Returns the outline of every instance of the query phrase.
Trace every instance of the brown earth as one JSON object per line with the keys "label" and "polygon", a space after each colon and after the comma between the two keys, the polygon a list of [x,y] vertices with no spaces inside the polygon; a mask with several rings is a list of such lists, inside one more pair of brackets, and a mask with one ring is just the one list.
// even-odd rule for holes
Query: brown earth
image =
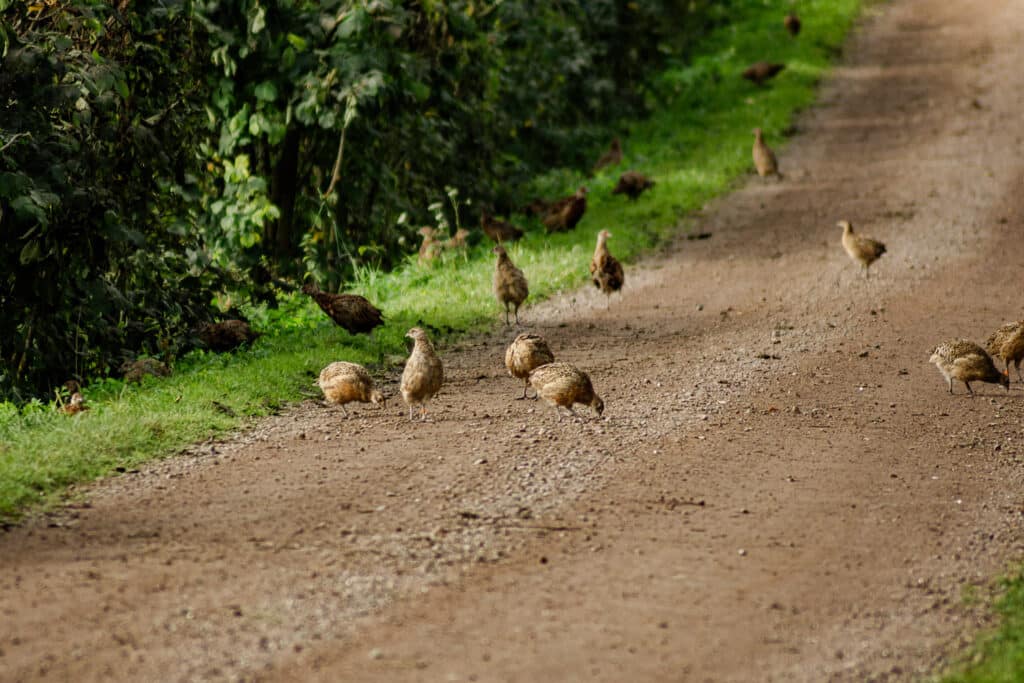
{"label": "brown earth", "polygon": [[[661,257],[627,272],[627,290],[607,311],[598,292],[579,292],[525,311],[524,323],[548,338],[557,356],[588,369],[607,405],[604,419],[559,423],[545,404],[514,400],[522,385],[504,376],[503,347],[516,332],[506,329],[443,351],[449,380],[427,424],[408,424],[403,407],[357,408],[353,420],[312,401],[258,425],[255,431],[90,487],[82,503],[0,534],[0,680],[626,681],[630,680],[745,681],[904,680],[943,667],[985,620],[961,598],[966,586],[982,586],[1021,557],[1024,390],[981,384],[951,397],[928,357],[935,343],[959,336],[982,340],[1003,321],[1020,317],[1024,164],[1021,160],[1024,3],[1018,0],[897,0],[868,17],[792,143],[780,155],[784,182],[751,182],[698,215],[694,228],[714,234],[704,242],[681,241]],[[838,246],[843,217],[890,247],[867,282]]]}

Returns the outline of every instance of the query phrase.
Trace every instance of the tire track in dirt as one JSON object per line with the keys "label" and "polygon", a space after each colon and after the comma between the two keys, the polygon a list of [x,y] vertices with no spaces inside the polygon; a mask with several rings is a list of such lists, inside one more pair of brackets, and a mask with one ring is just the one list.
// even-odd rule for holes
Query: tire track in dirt
{"label": "tire track in dirt", "polygon": [[[753,182],[696,217],[712,240],[681,243],[628,277],[626,294],[607,311],[597,292],[579,292],[534,308],[523,318],[548,338],[558,357],[589,369],[607,405],[605,421],[558,424],[547,406],[510,400],[520,389],[500,365],[504,346],[516,332],[503,329],[443,351],[449,381],[433,408],[436,422],[409,426],[400,407],[348,420],[308,403],[247,434],[94,486],[80,505],[0,535],[0,680],[624,680],[850,680],[906,678],[931,667],[976,627],[978,618],[958,598],[963,584],[983,581],[1020,553],[1021,386],[1007,394],[987,385],[978,398],[949,397],[927,357],[932,344],[959,334],[977,339],[1019,313],[1017,274],[1024,166],[1016,157],[1021,135],[1021,2],[906,0],[887,6],[853,39],[849,56],[780,158],[787,180],[778,184]],[[889,251],[866,283],[838,247],[840,217],[888,243]]]}

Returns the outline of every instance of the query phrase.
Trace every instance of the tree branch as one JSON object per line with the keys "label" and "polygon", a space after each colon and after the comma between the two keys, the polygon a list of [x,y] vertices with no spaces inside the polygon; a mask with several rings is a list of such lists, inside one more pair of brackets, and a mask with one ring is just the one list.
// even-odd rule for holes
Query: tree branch
{"label": "tree branch", "polygon": [[340,137],[337,155],[333,168],[331,178],[328,187],[323,196],[328,197],[332,194],[340,178],[345,140],[348,126],[344,126],[342,130]]}

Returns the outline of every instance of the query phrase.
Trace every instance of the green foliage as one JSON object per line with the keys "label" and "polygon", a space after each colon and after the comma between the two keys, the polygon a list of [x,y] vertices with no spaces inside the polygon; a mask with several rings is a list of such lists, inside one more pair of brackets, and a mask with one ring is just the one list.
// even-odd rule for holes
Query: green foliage
{"label": "green foliage", "polygon": [[1020,573],[1002,580],[999,590],[1000,596],[996,601],[995,608],[1001,619],[999,627],[992,632],[981,636],[970,652],[968,660],[956,666],[956,673],[949,673],[940,679],[945,683],[1015,683],[1021,680],[1024,669],[1024,577]]}
{"label": "green foliage", "polygon": [[[390,273],[356,264],[350,290],[366,295],[383,309],[387,324],[375,331],[374,340],[349,335],[330,322],[307,296],[285,295],[277,308],[260,306],[246,310],[253,322],[267,333],[250,349],[221,357],[196,351],[178,361],[173,378],[147,381],[139,388],[111,380],[86,387],[92,411],[69,419],[37,401],[22,410],[0,403],[0,515],[12,515],[77,481],[87,480],[178,449],[191,442],[240,425],[245,415],[263,415],[284,403],[319,394],[311,384],[322,367],[333,360],[348,360],[369,365],[379,374],[385,369],[374,365],[381,350],[390,365],[404,359],[403,333],[414,324],[424,325],[438,341],[492,325],[502,318],[490,289],[494,258],[485,244],[477,244],[464,257],[449,253],[429,267],[408,258]],[[771,141],[777,141],[794,111],[810,102],[831,50],[840,44],[859,4],[856,0],[807,0],[800,6],[806,29],[797,42],[783,36],[780,21],[785,5],[751,0],[734,4],[731,25],[703,38],[691,64],[679,63],[653,79],[660,108],[652,117],[629,126],[624,165],[651,174],[659,184],[635,203],[610,194],[618,168],[591,179],[587,214],[574,232],[549,236],[536,224],[510,254],[531,281],[530,303],[585,282],[596,233],[605,227],[613,233],[612,252],[628,261],[678,230],[687,215],[750,170],[751,128],[760,124]],[[758,89],[738,77],[753,55],[770,55],[791,66],[771,87]],[[573,188],[583,173],[569,169],[552,171],[536,184],[553,192]],[[446,194],[443,181],[429,199],[446,209],[458,203],[460,220],[464,226],[465,187],[454,198]],[[236,418],[226,414],[214,401],[235,411]],[[531,312],[521,313],[528,325]]]}

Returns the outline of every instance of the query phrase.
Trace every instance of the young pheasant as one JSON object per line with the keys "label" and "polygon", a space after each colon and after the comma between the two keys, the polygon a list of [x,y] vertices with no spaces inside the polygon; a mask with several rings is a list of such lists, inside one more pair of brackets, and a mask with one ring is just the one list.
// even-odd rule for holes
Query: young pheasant
{"label": "young pheasant", "polygon": [[338,294],[323,292],[313,283],[307,283],[302,288],[303,293],[307,294],[313,298],[321,309],[338,325],[346,330],[351,334],[368,333],[372,332],[374,328],[383,324],[382,312],[373,305],[363,296],[351,294]]}
{"label": "young pheasant", "polygon": [[1015,365],[1019,380],[1024,381],[1021,376],[1020,366],[1024,355],[1024,320],[1004,324],[986,341],[986,349],[994,357],[1002,358],[1006,366],[1006,374],[1008,375],[1011,361]]}
{"label": "young pheasant", "polygon": [[419,404],[422,420],[426,419],[426,402],[439,392],[444,380],[443,366],[425,332],[419,328],[411,328],[405,336],[414,340],[414,347],[407,361],[401,378],[400,389],[404,401],[410,406],[410,421],[414,419],[413,406]]}
{"label": "young pheasant", "polygon": [[939,345],[934,350],[929,361],[935,364],[946,379],[949,387],[949,392],[953,394],[953,379],[959,380],[964,383],[969,393],[973,396],[969,381],[978,381],[1001,384],[1007,391],[1009,387],[1009,376],[997,370],[990,355],[983,348],[972,342],[965,340],[954,340]]}
{"label": "young pheasant", "polygon": [[586,210],[586,195],[589,189],[585,186],[580,186],[573,195],[558,200],[551,204],[541,221],[549,233],[570,231],[575,228],[582,218]]}
{"label": "young pheasant", "polygon": [[528,295],[528,283],[522,271],[513,264],[503,246],[499,244],[493,248],[492,252],[498,255],[493,282],[494,292],[498,300],[505,308],[505,324],[509,325],[509,304],[513,305],[515,310],[515,321],[518,325],[518,309]]}
{"label": "young pheasant", "polygon": [[524,394],[516,400],[527,399],[527,390],[529,386],[529,375],[536,368],[554,361],[554,356],[547,343],[541,336],[536,334],[525,333],[517,336],[507,348],[505,356],[505,364],[510,376],[524,380]]}
{"label": "young pheasant", "polygon": [[758,86],[762,86],[764,82],[773,78],[786,67],[784,64],[772,63],[761,61],[751,65],[742,73],[742,77],[753,82]]}
{"label": "young pheasant", "polygon": [[512,224],[503,220],[494,218],[487,210],[481,211],[481,229],[490,239],[496,243],[500,243],[508,241],[515,241],[519,239],[523,236],[523,231]]}
{"label": "young pheasant", "polygon": [[59,410],[67,415],[74,415],[90,409],[86,404],[83,396],[80,392],[76,391],[70,395],[68,403],[60,406]]}
{"label": "young pheasant", "polygon": [[606,230],[602,230],[598,235],[596,248],[590,266],[590,272],[595,286],[607,295],[607,307],[610,307],[610,298],[612,293],[620,290],[624,282],[624,274],[622,264],[611,255],[606,245],[606,240],[612,235]]}
{"label": "young pheasant", "polygon": [[533,370],[529,376],[530,383],[541,397],[554,407],[559,421],[561,421],[561,413],[558,407],[565,407],[575,418],[577,415],[572,407],[577,403],[591,406],[598,417],[603,414],[604,404],[601,398],[594,392],[591,381],[588,375],[571,364],[562,362],[553,362],[541,366]]}
{"label": "young pheasant", "polygon": [[612,194],[625,194],[631,200],[635,200],[646,190],[654,187],[655,183],[642,173],[635,171],[627,171],[621,175],[616,186],[612,191]]}
{"label": "young pheasant", "polygon": [[838,221],[837,226],[843,229],[841,241],[843,247],[851,259],[861,264],[865,271],[865,279],[869,278],[869,266],[886,252],[886,248],[884,244],[869,237],[863,236],[855,233],[849,221]]}
{"label": "young pheasant", "polygon": [[792,37],[796,37],[799,34],[802,27],[802,23],[800,19],[796,14],[791,12],[785,16],[783,22],[786,29]]}
{"label": "young pheasant", "polygon": [[364,367],[355,363],[340,361],[330,364],[321,370],[317,384],[322,390],[327,403],[341,406],[345,417],[350,418],[345,405],[354,401],[366,403],[371,402],[376,405],[386,407],[386,401],[383,395],[375,386],[373,379]]}
{"label": "young pheasant", "polygon": [[623,157],[620,139],[617,137],[612,140],[609,148],[598,160],[593,167],[591,175],[606,167],[617,165],[621,163]]}
{"label": "young pheasant", "polygon": [[772,175],[781,178],[776,157],[771,148],[764,142],[762,130],[756,127],[753,131],[755,138],[752,149],[752,155],[755,167],[758,174],[762,178]]}

